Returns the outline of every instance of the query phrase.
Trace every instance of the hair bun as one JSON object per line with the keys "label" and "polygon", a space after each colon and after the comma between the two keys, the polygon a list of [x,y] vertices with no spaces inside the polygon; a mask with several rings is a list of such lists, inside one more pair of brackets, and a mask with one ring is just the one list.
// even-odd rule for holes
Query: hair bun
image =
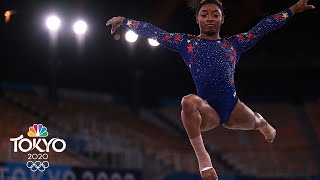
{"label": "hair bun", "polygon": [[187,0],[187,2],[190,8],[196,12],[197,13],[201,7],[205,4],[209,3],[213,3],[216,4],[223,12],[223,6],[221,0]]}

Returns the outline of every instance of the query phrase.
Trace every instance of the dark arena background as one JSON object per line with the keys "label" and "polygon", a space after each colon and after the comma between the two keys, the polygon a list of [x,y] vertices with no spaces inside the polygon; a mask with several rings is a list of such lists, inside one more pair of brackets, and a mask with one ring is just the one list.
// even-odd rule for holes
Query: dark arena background
{"label": "dark arena background", "polygon": [[[151,23],[169,32],[178,32],[198,35],[199,31],[194,15],[184,0],[168,0],[150,1],[142,0],[126,1],[67,0],[63,1],[45,0],[9,0],[0,2],[0,43],[1,47],[0,56],[0,180],[7,180],[79,180],[200,180],[197,160],[180,118],[181,107],[180,102],[183,96],[197,93],[188,69],[179,54],[168,50],[161,46],[150,46],[147,39],[139,38],[133,43],[126,40],[126,29],[120,27],[113,35],[105,24],[113,16],[121,16]],[[273,143],[267,143],[262,135],[256,131],[233,131],[220,127],[203,133],[205,144],[220,179],[302,179],[313,180],[320,179],[320,94],[319,82],[320,74],[319,37],[320,1],[310,0],[309,3],[315,5],[316,9],[296,14],[290,21],[281,28],[268,34],[253,48],[242,55],[236,69],[235,82],[239,98],[255,111],[260,112],[277,130],[277,137]],[[247,31],[265,17],[276,13],[298,2],[291,0],[224,0],[226,18],[221,30],[222,37],[227,37],[234,34]],[[82,19],[74,32],[74,21]],[[40,129],[42,134],[32,134],[33,130]],[[50,22],[45,18],[54,15]]]}

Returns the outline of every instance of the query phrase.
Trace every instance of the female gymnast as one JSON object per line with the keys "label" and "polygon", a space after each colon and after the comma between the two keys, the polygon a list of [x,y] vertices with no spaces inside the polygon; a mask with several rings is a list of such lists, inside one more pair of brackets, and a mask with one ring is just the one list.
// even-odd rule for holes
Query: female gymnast
{"label": "female gymnast", "polygon": [[269,32],[279,28],[285,24],[295,13],[310,9],[314,9],[314,6],[308,4],[308,0],[301,0],[290,7],[274,15],[266,17],[248,32],[237,34],[227,38],[221,38],[219,34],[221,25],[224,23],[224,16],[222,3],[218,0],[192,0],[190,3],[196,12],[196,21],[199,26],[200,32],[198,36],[181,33],[169,33],[158,28],[148,23],[125,18],[118,16],[107,21],[106,25],[112,25],[111,34],[122,25],[126,28],[133,31],[142,37],[155,39],[162,45],[169,49],[179,53],[189,68],[197,90],[197,95],[193,94],[188,95],[182,98],[181,104],[182,108],[181,115],[182,122],[187,133],[198,161],[200,174],[206,180],[218,179],[216,172],[212,165],[211,159],[204,145],[201,133],[215,128],[221,124],[226,128],[240,130],[259,130],[268,142],[273,142],[276,135],[276,130],[258,113],[253,111],[237,98],[234,80],[235,67],[242,53],[254,46],[261,38]]}

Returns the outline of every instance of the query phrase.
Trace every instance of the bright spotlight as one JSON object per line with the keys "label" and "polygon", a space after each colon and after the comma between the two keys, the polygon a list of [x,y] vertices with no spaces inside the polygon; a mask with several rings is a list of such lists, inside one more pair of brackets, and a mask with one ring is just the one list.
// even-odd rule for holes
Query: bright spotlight
{"label": "bright spotlight", "polygon": [[126,40],[129,42],[134,42],[138,39],[138,35],[132,31],[130,29],[125,35]]}
{"label": "bright spotlight", "polygon": [[159,44],[156,40],[152,39],[148,39],[149,44],[152,46],[159,46]]}
{"label": "bright spotlight", "polygon": [[61,22],[60,19],[56,16],[49,16],[46,21],[47,28],[51,31],[57,31],[60,27]]}
{"label": "bright spotlight", "polygon": [[84,21],[80,20],[76,22],[75,22],[73,26],[73,29],[76,34],[80,35],[84,34],[87,30],[87,25]]}

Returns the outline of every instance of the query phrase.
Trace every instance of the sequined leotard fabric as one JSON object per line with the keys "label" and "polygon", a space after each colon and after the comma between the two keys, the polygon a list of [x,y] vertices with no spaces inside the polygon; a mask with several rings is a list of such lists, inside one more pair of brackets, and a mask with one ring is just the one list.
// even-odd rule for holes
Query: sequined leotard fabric
{"label": "sequined leotard fabric", "polygon": [[179,53],[189,68],[197,90],[197,95],[207,101],[216,111],[220,117],[222,123],[227,122],[233,109],[237,103],[238,99],[234,82],[234,77],[235,67],[242,53],[254,46],[265,34],[282,26],[289,20],[292,15],[290,9],[286,9],[276,14],[266,17],[253,28],[249,31],[245,33],[241,33],[230,37],[217,40],[208,40],[191,35],[182,33],[169,33],[149,23],[128,19],[126,19],[122,22],[124,27],[135,32],[140,36],[157,40],[160,44],[169,49]]}

